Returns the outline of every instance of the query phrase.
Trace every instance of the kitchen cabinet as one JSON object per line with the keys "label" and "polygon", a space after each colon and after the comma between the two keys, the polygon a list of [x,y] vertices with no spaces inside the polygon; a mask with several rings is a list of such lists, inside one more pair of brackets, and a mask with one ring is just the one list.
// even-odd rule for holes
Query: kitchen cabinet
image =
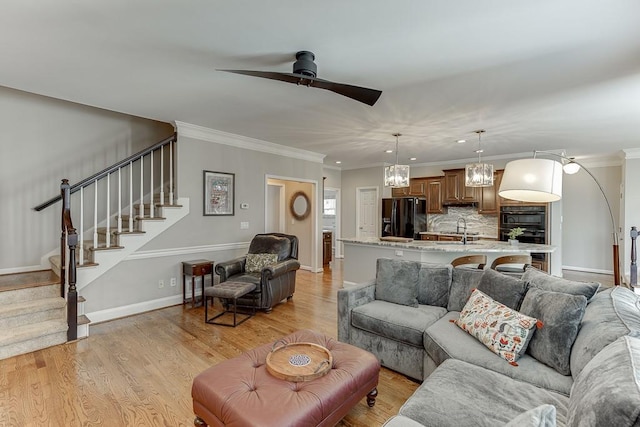
{"label": "kitchen cabinet", "polygon": [[478,200],[478,213],[487,215],[490,214],[499,214],[499,199],[498,192],[503,173],[503,170],[498,170],[494,172],[494,181],[493,186],[487,187],[481,187],[477,188]]}
{"label": "kitchen cabinet", "polygon": [[408,187],[396,188],[392,188],[392,197],[426,197],[426,183],[424,178],[414,178],[410,179],[410,183]]}
{"label": "kitchen cabinet", "polygon": [[420,234],[420,236],[421,240],[430,241],[438,241],[438,235],[434,234]]}
{"label": "kitchen cabinet", "polygon": [[331,262],[332,258],[332,232],[328,231],[323,231],[323,265],[327,265]]}
{"label": "kitchen cabinet", "polygon": [[467,187],[465,184],[464,169],[453,169],[449,170],[443,170],[444,174],[444,192],[443,203],[472,203],[477,201],[476,188],[474,187]]}
{"label": "kitchen cabinet", "polygon": [[402,187],[400,188],[393,188],[391,189],[392,197],[405,197],[409,196],[409,187]]}
{"label": "kitchen cabinet", "polygon": [[427,204],[427,214],[441,214],[446,213],[442,203],[443,191],[443,177],[432,177],[425,179]]}

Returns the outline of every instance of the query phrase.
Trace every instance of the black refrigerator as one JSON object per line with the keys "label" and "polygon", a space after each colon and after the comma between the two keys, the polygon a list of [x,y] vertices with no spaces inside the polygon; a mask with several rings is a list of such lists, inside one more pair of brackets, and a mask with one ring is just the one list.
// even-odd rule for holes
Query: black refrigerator
{"label": "black refrigerator", "polygon": [[382,198],[382,226],[381,237],[389,236],[406,237],[416,239],[420,238],[418,233],[427,231],[426,199],[416,198]]}

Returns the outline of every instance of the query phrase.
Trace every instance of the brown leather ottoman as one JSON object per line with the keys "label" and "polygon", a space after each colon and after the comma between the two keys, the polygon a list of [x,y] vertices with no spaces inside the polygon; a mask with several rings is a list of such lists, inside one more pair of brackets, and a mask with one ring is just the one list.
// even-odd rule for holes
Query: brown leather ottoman
{"label": "brown leather ottoman", "polygon": [[236,426],[240,427],[275,426],[334,426],[366,395],[369,406],[375,405],[380,364],[374,354],[310,330],[300,330],[283,338],[284,343],[309,342],[321,345],[331,351],[333,358],[333,367],[325,376],[306,382],[290,382],[276,378],[267,371],[265,363],[267,354],[272,350],[272,343],[261,346],[232,359],[220,363],[202,372],[194,378],[192,389],[193,406],[196,417],[194,424],[198,426]]}

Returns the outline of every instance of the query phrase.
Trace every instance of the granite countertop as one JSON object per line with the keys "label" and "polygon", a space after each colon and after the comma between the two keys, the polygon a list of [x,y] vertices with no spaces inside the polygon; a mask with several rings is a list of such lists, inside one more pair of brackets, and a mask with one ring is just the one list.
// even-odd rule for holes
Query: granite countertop
{"label": "granite countertop", "polygon": [[[423,234],[449,236],[461,237],[464,233],[463,232],[447,231],[428,231],[426,232],[420,232],[417,234]],[[499,237],[496,235],[491,235],[481,234],[478,232],[469,232],[468,230],[467,235],[468,237],[479,238],[496,239]]]}
{"label": "granite countertop", "polygon": [[455,252],[482,252],[505,253],[550,253],[555,251],[556,247],[551,245],[546,245],[526,243],[520,243],[513,245],[508,242],[485,240],[480,240],[466,243],[445,241],[430,241],[416,240],[405,242],[382,241],[377,238],[338,238],[338,240],[347,243],[375,246],[390,247],[424,251]]}

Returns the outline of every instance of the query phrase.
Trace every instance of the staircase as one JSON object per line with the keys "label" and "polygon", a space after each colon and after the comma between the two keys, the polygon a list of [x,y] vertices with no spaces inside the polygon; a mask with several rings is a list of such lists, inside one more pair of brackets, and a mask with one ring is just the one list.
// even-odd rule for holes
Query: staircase
{"label": "staircase", "polygon": [[[178,136],[174,135],[72,186],[64,179],[61,188],[61,194],[34,208],[39,211],[62,200],[62,227],[61,248],[43,256],[42,266],[50,263],[52,269],[35,272],[0,275],[0,360],[88,336],[90,321],[84,315],[84,298],[80,295],[80,291],[189,213],[189,200],[174,198],[174,147]],[[71,220],[72,215],[79,226],[77,233]],[[89,195],[93,202],[85,203],[85,195]]]}

